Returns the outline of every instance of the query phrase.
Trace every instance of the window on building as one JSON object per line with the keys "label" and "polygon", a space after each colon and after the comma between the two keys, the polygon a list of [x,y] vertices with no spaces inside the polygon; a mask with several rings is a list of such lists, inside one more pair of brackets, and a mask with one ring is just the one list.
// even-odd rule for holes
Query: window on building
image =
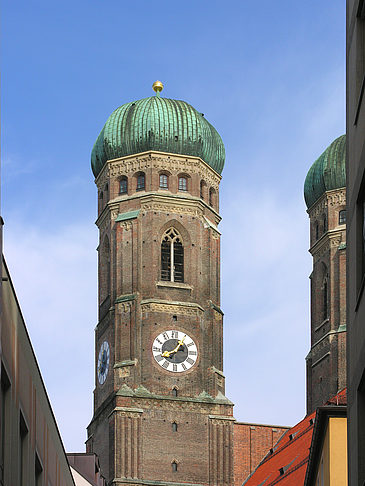
{"label": "window on building", "polygon": [[343,210],[339,211],[339,224],[341,225],[346,223],[346,210]]}
{"label": "window on building", "polygon": [[204,196],[206,184],[205,181],[202,180],[200,183],[200,195],[201,199],[204,199]]}
{"label": "window on building", "polygon": [[212,188],[210,188],[209,191],[209,205],[213,207],[215,203],[215,190]]}
{"label": "window on building", "polygon": [[174,397],[177,397],[178,395],[178,391],[176,387],[175,386],[172,390],[172,393]]}
{"label": "window on building", "polygon": [[178,426],[176,422],[173,422],[172,424],[172,428],[173,432],[177,432]]}
{"label": "window on building", "polygon": [[5,450],[6,446],[8,448],[9,441],[6,441],[7,432],[6,428],[9,421],[9,404],[8,406],[10,387],[10,381],[3,365],[1,363],[1,421],[0,425],[1,429],[1,445],[0,462],[0,484],[3,484],[6,466],[7,466],[6,462],[7,456]]}
{"label": "window on building", "polygon": [[322,289],[323,293],[323,320],[326,320],[328,317],[328,283],[327,276],[324,280]]}
{"label": "window on building", "polygon": [[182,176],[183,177],[179,177],[178,182],[178,190],[181,191],[186,191],[188,190],[187,185],[187,178]]}
{"label": "window on building", "polygon": [[137,176],[137,191],[144,190],[145,188],[145,174],[143,173],[139,173]]}
{"label": "window on building", "polygon": [[24,417],[20,411],[19,430],[19,439],[20,437],[19,446],[19,476],[20,480],[19,482],[20,486],[24,486],[28,484],[27,464],[28,444],[28,429]]}
{"label": "window on building", "polygon": [[37,452],[35,455],[35,486],[42,486],[42,475],[43,469],[39,458]]}
{"label": "window on building", "polygon": [[165,174],[160,174],[159,179],[159,187],[163,189],[168,189],[168,176]]}
{"label": "window on building", "polygon": [[327,232],[328,228],[327,218],[326,215],[323,215],[323,233]]}
{"label": "window on building", "polygon": [[175,282],[184,282],[184,250],[181,237],[175,228],[171,228],[166,231],[162,239],[161,248],[161,280]]}
{"label": "window on building", "polygon": [[315,236],[316,242],[319,238],[319,225],[317,221],[315,224]]}
{"label": "window on building", "polygon": [[172,470],[173,472],[177,472],[178,470],[178,465],[176,461],[173,461],[172,464]]}
{"label": "window on building", "polygon": [[120,194],[126,194],[128,191],[128,181],[127,177],[123,176],[120,180],[120,184],[119,191]]}

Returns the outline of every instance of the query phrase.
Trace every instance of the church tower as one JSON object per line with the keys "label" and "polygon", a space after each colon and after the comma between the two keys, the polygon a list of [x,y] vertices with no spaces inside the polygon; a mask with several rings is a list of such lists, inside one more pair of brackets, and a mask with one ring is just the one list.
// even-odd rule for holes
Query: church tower
{"label": "church tower", "polygon": [[157,81],[154,86],[157,95],[122,105],[110,114],[92,150],[92,167],[98,191],[99,265],[99,315],[95,333],[95,371],[94,414],[88,429],[87,451],[98,453],[102,472],[110,485],[214,485],[231,486],[233,482],[233,404],[226,398],[223,370],[223,314],[220,307],[220,277],[219,186],[225,158],[224,145],[218,133],[202,114],[183,101],[164,98],[160,95],[163,85]]}
{"label": "church tower", "polygon": [[313,258],[313,270],[310,277],[311,285],[311,349],[306,359],[307,373],[307,413],[310,413],[323,404],[346,386],[346,186],[346,136],[344,135],[335,140],[316,161],[310,169],[305,180],[304,193],[310,220],[310,252]]}

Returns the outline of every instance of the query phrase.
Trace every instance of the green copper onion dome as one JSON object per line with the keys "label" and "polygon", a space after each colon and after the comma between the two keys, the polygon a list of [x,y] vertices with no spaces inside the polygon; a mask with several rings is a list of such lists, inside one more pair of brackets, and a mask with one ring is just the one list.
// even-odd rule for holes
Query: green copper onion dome
{"label": "green copper onion dome", "polygon": [[346,135],[342,135],[335,140],[330,145],[314,163],[310,169],[306,177],[304,187],[304,195],[306,204],[309,209],[326,191],[341,188],[346,186]]}
{"label": "green copper onion dome", "polygon": [[107,120],[94,145],[91,156],[91,163],[93,172],[96,178],[107,160],[152,150],[177,154],[196,156],[202,159],[218,173],[222,172],[225,160],[225,149],[221,138],[213,126],[195,108],[183,101],[164,98],[157,95],[122,105],[113,112]]}

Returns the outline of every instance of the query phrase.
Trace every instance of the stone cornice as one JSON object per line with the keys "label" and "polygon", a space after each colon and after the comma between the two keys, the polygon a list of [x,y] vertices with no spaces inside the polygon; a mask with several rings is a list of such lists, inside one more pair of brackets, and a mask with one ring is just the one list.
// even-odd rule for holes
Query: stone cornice
{"label": "stone cornice", "polygon": [[328,206],[339,206],[346,205],[346,188],[337,189],[325,192],[307,211],[310,218],[314,218],[321,214]]}
{"label": "stone cornice", "polygon": [[172,154],[163,152],[151,151],[145,152],[107,161],[95,181],[98,187],[103,187],[110,177],[117,177],[123,175],[132,175],[140,170],[144,171],[151,168],[157,170],[167,170],[174,174],[184,173],[191,174],[198,174],[208,183],[217,190],[221,179],[220,175],[199,157]]}
{"label": "stone cornice", "polygon": [[[115,220],[120,212],[120,203],[126,201],[136,200],[142,211],[156,211],[169,212],[179,214],[186,214],[199,217],[204,218],[204,224],[207,224],[207,219],[204,215],[205,210],[211,211],[214,215],[214,224],[218,225],[221,220],[220,214],[210,206],[202,199],[189,195],[183,195],[167,193],[151,192],[139,192],[127,197],[120,196],[108,202],[102,212],[99,216],[95,223],[100,229],[108,224],[110,220]],[[212,226],[213,231],[219,234],[218,230]],[[108,217],[110,214],[110,219]]]}
{"label": "stone cornice", "polygon": [[343,243],[343,239],[346,237],[346,232],[345,228],[343,229],[337,229],[328,231],[318,240],[315,243],[309,250],[316,262],[328,251],[333,248],[338,248],[341,243]]}

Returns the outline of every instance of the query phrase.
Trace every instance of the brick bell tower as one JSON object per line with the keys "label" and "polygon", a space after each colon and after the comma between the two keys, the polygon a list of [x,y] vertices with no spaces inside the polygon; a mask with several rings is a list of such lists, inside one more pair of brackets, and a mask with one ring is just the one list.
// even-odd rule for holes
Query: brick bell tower
{"label": "brick bell tower", "polygon": [[316,161],[308,172],[305,183],[304,193],[310,220],[310,252],[313,257],[313,270],[310,277],[311,285],[311,349],[306,359],[307,373],[307,413],[310,413],[323,404],[346,386],[346,186],[345,162],[346,158],[346,138],[344,134],[335,140]]}
{"label": "brick bell tower", "polygon": [[122,105],[112,113],[101,132],[92,150],[92,166],[98,191],[99,265],[99,320],[95,332],[95,369],[94,414],[88,429],[87,451],[98,453],[103,474],[111,485],[233,485],[233,405],[225,396],[222,347],[223,327],[223,314],[220,308],[220,279],[219,186],[225,155],[222,139],[201,113],[185,102],[161,97],[162,84],[157,81],[154,85],[155,96]]}

